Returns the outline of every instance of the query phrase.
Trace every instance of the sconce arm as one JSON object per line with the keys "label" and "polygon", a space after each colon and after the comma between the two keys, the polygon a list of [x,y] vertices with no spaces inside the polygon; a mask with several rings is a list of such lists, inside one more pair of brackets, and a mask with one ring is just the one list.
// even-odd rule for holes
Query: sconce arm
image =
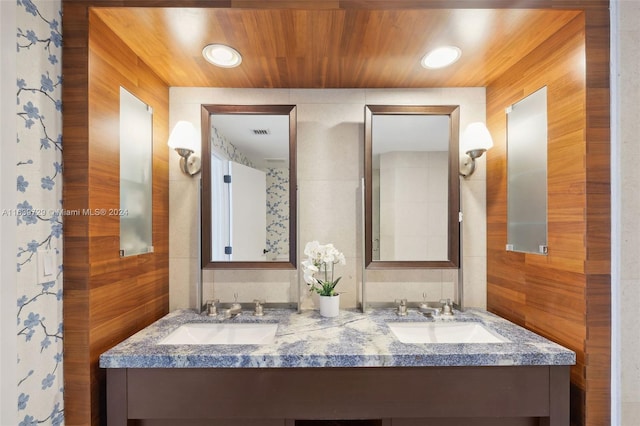
{"label": "sconce arm", "polygon": [[470,159],[464,162],[463,166],[465,170],[459,172],[460,176],[467,178],[471,176],[475,172],[476,164],[475,160],[483,155],[486,149],[476,149],[465,152],[468,157]]}
{"label": "sconce arm", "polygon": [[200,158],[196,155],[194,155],[194,151],[189,149],[183,148],[176,148],[177,153],[180,155],[180,168],[185,174],[189,176],[193,176],[200,172],[201,168],[201,163]]}

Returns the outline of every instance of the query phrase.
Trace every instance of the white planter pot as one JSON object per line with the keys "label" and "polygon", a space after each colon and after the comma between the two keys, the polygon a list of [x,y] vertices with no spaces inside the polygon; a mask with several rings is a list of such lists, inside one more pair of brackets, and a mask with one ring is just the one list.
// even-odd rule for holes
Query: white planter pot
{"label": "white planter pot", "polygon": [[339,305],[340,299],[339,294],[332,296],[319,296],[320,315],[324,317],[334,317],[338,316],[339,312]]}

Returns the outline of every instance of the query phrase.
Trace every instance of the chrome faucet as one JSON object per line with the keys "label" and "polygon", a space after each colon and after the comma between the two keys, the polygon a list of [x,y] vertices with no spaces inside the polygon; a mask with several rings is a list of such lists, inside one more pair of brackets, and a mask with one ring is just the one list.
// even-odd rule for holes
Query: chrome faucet
{"label": "chrome faucet", "polygon": [[238,295],[236,292],[234,295],[235,301],[230,307],[230,308],[223,310],[223,315],[225,319],[234,318],[242,313],[242,308],[241,304],[237,302]]}
{"label": "chrome faucet", "polygon": [[265,303],[265,300],[255,299],[254,301],[255,305],[254,312],[253,316],[263,316],[264,314],[263,304]]}
{"label": "chrome faucet", "polygon": [[452,316],[453,314],[453,307],[450,299],[441,299],[439,303],[443,303],[442,308],[442,314],[446,316]]}
{"label": "chrome faucet", "polygon": [[240,315],[242,311],[242,306],[238,303],[233,303],[230,308],[224,310],[223,313],[225,319],[235,318],[236,316]]}
{"label": "chrome faucet", "polygon": [[401,300],[396,299],[395,303],[398,303],[397,310],[397,315],[402,316],[406,316],[408,312],[407,307],[407,299],[399,299]]}
{"label": "chrome faucet", "polygon": [[203,310],[202,315],[212,316],[216,316],[218,315],[217,306],[220,300],[216,299],[212,299],[214,300],[207,300],[204,311]]}
{"label": "chrome faucet", "polygon": [[426,293],[423,293],[423,302],[419,304],[418,309],[419,312],[428,317],[436,317],[440,315],[441,313],[441,308],[434,307],[430,307],[427,301]]}

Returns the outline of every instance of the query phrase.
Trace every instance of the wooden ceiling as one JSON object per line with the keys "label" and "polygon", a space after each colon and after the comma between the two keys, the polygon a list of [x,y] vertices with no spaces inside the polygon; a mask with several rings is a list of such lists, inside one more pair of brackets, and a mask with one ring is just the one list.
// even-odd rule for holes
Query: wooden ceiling
{"label": "wooden ceiling", "polygon": [[[430,87],[471,87],[486,86],[542,42],[579,15],[579,11],[563,10],[424,10],[372,10],[344,9],[340,10],[172,8],[94,8],[92,12],[101,19],[170,86],[257,88],[407,88]],[[243,56],[243,63],[235,69],[217,68],[204,60],[201,54],[202,48],[209,43],[224,43],[236,48]],[[421,67],[420,60],[428,50],[444,44],[459,46],[463,52],[462,58],[453,66],[438,70],[428,70]]]}

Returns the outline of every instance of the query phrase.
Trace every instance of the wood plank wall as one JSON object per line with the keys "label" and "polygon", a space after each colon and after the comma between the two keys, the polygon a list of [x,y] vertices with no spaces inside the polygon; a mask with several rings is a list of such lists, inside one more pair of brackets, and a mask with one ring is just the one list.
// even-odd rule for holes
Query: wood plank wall
{"label": "wood plank wall", "polygon": [[[153,108],[153,235],[154,253],[123,258],[119,257],[119,215],[65,216],[64,267],[64,325],[65,421],[67,425],[99,425],[105,390],[105,374],[98,366],[99,354],[168,313],[169,282],[168,255],[169,186],[168,181],[168,87],[143,63],[98,19],[90,14],[91,31],[88,45],[82,45],[79,40],[87,40],[88,26],[65,28],[65,72],[73,68],[73,76],[83,76],[77,71],[85,69],[89,78],[65,78],[64,113],[65,163],[63,202],[65,209],[119,209],[119,89],[121,85]],[[65,18],[87,11],[67,5],[64,9]],[[74,33],[67,44],[69,30]]]}
{"label": "wood plank wall", "polygon": [[[535,72],[556,72],[558,78],[542,84],[564,85],[562,65],[569,58],[565,41],[572,41],[577,50],[578,38],[566,30],[552,40],[488,89],[488,122],[497,146],[487,155],[488,251],[488,305],[491,310],[569,346],[578,352],[579,365],[572,370],[574,424],[609,425],[610,374],[610,331],[609,76],[609,13],[607,0],[340,0],[321,2],[310,0],[181,0],[180,7],[218,7],[297,8],[302,4],[309,8],[562,8],[583,10],[586,26],[578,31],[584,43],[582,53],[586,58],[586,74],[581,95],[561,96],[555,105],[567,107],[566,121],[553,128],[558,136],[550,150],[556,158],[550,183],[555,188],[550,211],[554,235],[550,240],[550,255],[544,258],[505,252],[506,232],[504,125],[504,107],[522,98],[526,90],[534,91]],[[114,223],[95,217],[66,217],[64,241],[65,412],[67,425],[99,424],[99,403],[102,392],[102,375],[96,366],[98,354],[167,311],[168,287],[168,183],[166,143],[168,123],[153,131],[159,139],[154,164],[154,204],[154,220],[155,254],[135,260],[104,256],[105,247],[115,248]],[[89,86],[88,59],[97,61],[140,98],[153,105],[158,119],[167,120],[166,104],[158,106],[151,92],[167,90],[117,40],[105,35],[103,42],[112,44],[99,55],[94,52],[89,59],[89,6],[176,7],[176,0],[63,0],[64,25],[63,70],[65,79],[63,88],[64,175],[64,206],[69,209],[117,205],[112,184],[117,168],[114,146],[102,139],[94,148],[93,137],[102,130],[112,131],[106,123],[116,118],[106,99],[114,100],[109,88]],[[561,130],[567,126],[576,126],[579,120],[583,125],[573,133]],[[92,128],[96,113],[104,114],[98,127]],[[95,97],[103,89],[107,98]],[[579,140],[575,147],[568,140]]]}
{"label": "wood plank wall", "polygon": [[[496,144],[487,156],[487,203],[488,263],[487,267],[488,309],[574,350],[577,354],[577,364],[571,371],[572,393],[572,425],[604,425],[610,423],[610,236],[608,71],[603,67],[602,60],[608,56],[608,35],[601,31],[590,31],[591,37],[585,36],[589,26],[608,27],[608,19],[603,12],[588,11],[569,24],[487,88],[487,122]],[[506,107],[544,86],[548,87],[548,256],[506,252],[507,227],[506,186]]]}

